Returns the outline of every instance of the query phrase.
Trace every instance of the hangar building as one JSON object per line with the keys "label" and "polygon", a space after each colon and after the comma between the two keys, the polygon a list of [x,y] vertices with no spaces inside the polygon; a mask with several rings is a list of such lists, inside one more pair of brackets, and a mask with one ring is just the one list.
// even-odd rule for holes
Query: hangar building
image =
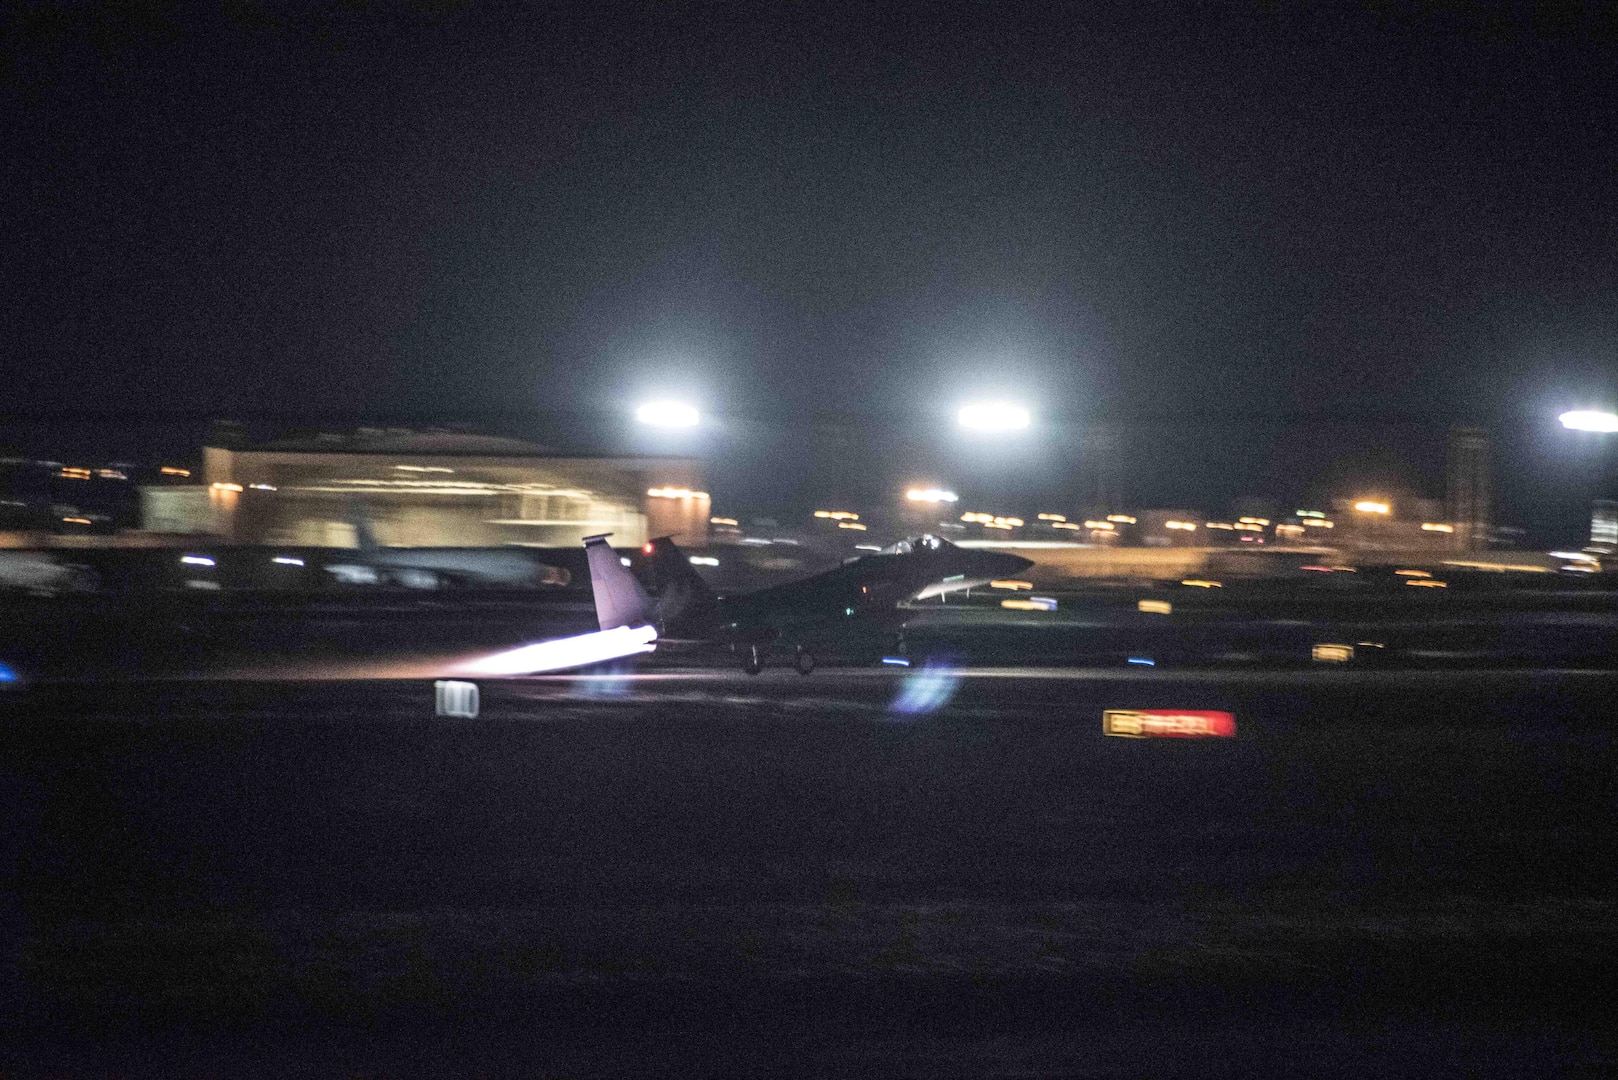
{"label": "hangar building", "polygon": [[233,543],[351,547],[367,524],[383,546],[422,547],[573,546],[592,533],[612,532],[615,546],[637,545],[654,536],[671,535],[684,545],[706,544],[710,504],[699,459],[679,457],[572,456],[516,439],[454,432],[361,429],[355,433],[271,442],[243,448],[204,447],[201,484],[151,485],[142,489],[143,527],[152,532],[208,534]]}

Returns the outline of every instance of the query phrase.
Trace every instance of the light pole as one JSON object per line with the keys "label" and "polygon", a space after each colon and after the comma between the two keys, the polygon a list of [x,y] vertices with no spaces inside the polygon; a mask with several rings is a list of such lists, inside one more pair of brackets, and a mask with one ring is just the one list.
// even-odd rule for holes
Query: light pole
{"label": "light pole", "polygon": [[[1605,549],[1602,554],[1609,553],[1618,543],[1618,506],[1604,498],[1606,463],[1598,456],[1596,493],[1592,500],[1589,544],[1594,548]],[[1558,418],[1564,428],[1574,431],[1601,434],[1618,433],[1618,415],[1606,410],[1580,409],[1562,413]]]}
{"label": "light pole", "polygon": [[1560,415],[1559,420],[1564,427],[1570,430],[1601,433],[1611,433],[1618,432],[1618,415],[1607,411],[1582,409],[1566,412]]}
{"label": "light pole", "polygon": [[1031,422],[1031,414],[1027,408],[1012,402],[1001,400],[968,403],[957,411],[957,423],[967,430],[990,433],[1010,433],[1027,429]]}
{"label": "light pole", "polygon": [[700,413],[693,405],[677,400],[666,399],[646,402],[636,408],[635,417],[638,422],[654,427],[670,429],[692,428],[697,426],[701,421]]}

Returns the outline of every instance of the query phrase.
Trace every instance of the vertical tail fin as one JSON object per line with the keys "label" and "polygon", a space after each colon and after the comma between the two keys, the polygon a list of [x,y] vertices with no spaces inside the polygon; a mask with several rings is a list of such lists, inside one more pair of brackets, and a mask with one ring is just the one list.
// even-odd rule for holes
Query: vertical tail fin
{"label": "vertical tail fin", "polygon": [[693,569],[689,559],[668,536],[650,541],[651,557],[649,564],[651,584],[658,597],[659,610],[666,625],[678,633],[682,627],[694,633],[717,613],[716,594],[704,579]]}
{"label": "vertical tail fin", "polygon": [[604,631],[623,626],[639,626],[655,623],[657,614],[655,606],[641,585],[621,562],[617,554],[607,542],[608,534],[600,534],[583,539],[600,629]]}

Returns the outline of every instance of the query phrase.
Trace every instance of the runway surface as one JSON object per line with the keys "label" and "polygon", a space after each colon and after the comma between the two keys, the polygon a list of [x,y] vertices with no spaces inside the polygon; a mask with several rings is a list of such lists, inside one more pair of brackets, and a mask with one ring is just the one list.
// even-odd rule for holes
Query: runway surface
{"label": "runway surface", "polygon": [[[814,674],[671,670],[484,681],[478,719],[435,718],[429,677],[442,655],[210,678],[44,682],[0,697],[0,794],[7,868],[0,1070],[132,1075],[279,1073],[287,1062],[358,1075],[661,1075],[671,1071],[760,1075],[1455,1075],[1596,1074],[1616,1061],[1610,1024],[1618,928],[1611,671],[1144,670],[1108,668],[825,669]],[[1104,708],[1229,709],[1237,718],[1233,740],[1132,740],[1101,734]]]}

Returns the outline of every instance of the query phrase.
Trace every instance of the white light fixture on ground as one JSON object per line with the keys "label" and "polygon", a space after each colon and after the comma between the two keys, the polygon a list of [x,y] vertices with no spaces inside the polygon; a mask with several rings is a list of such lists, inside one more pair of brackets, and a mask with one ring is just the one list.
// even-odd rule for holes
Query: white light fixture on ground
{"label": "white light fixture on ground", "polygon": [[700,414],[694,406],[681,402],[669,400],[661,400],[646,403],[638,407],[635,414],[637,421],[651,426],[667,428],[688,428],[697,426],[700,421]]}
{"label": "white light fixture on ground", "polygon": [[1618,432],[1618,415],[1608,412],[1593,410],[1576,410],[1561,414],[1559,419],[1563,426],[1571,430],[1605,433]]}
{"label": "white light fixture on ground", "polygon": [[1029,411],[1023,407],[1006,401],[993,401],[968,404],[960,408],[957,415],[958,422],[963,427],[971,430],[991,432],[1008,432],[1026,429],[1030,425],[1031,419]]}

